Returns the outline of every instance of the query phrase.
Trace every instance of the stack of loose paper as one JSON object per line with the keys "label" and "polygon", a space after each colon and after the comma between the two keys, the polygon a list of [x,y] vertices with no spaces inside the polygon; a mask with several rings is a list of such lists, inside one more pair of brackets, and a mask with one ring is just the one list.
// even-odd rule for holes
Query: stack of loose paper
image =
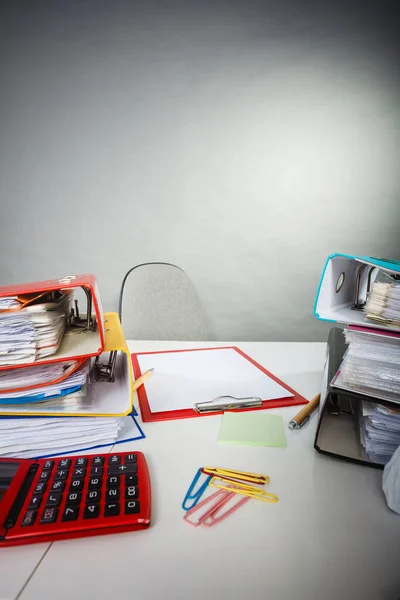
{"label": "stack of loose paper", "polygon": [[133,416],[117,418],[92,418],[88,417],[58,418],[0,418],[0,457],[37,458],[43,456],[51,456],[57,454],[65,454],[114,444],[123,441],[142,438],[145,436]]}
{"label": "stack of loose paper", "polygon": [[351,390],[373,397],[400,403],[400,334],[354,326],[350,326],[344,332],[348,347],[339,370],[332,382],[335,387]]}
{"label": "stack of loose paper", "polygon": [[385,465],[390,459],[400,444],[400,409],[394,408],[388,408],[378,404],[364,401],[359,413],[360,440],[365,452],[372,462]]}
{"label": "stack of loose paper", "polygon": [[45,295],[39,300],[17,309],[10,303],[15,302],[15,298],[2,298],[0,313],[0,366],[28,364],[53,354],[58,350],[66,328],[72,295],[68,292],[64,293],[60,292],[56,299],[49,300]]}
{"label": "stack of loose paper", "polygon": [[367,320],[383,326],[400,327],[400,280],[394,279],[384,272],[380,272],[377,279],[374,283],[370,292],[368,295],[364,310]]}

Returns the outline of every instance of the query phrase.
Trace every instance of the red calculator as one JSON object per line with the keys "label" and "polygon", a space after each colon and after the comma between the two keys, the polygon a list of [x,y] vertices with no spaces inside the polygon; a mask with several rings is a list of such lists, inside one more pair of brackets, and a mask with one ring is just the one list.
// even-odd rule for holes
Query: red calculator
{"label": "red calculator", "polygon": [[149,527],[151,512],[151,494],[149,473],[145,457],[141,452],[124,452],[91,456],[58,457],[53,459],[0,459],[0,546],[8,546],[130,531]]}

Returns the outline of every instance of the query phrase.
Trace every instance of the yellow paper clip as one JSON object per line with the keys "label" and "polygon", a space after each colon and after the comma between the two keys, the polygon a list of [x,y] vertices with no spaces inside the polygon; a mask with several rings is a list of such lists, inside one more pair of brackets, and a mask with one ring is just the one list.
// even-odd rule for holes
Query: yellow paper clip
{"label": "yellow paper clip", "polygon": [[[235,484],[226,485],[226,479],[218,476],[214,476],[211,480],[209,484],[211,486],[223,490],[229,491],[246,496],[257,499],[267,502],[274,503],[278,502],[278,497],[265,491],[265,490],[261,488],[257,488],[253,486],[238,482],[233,483]],[[219,481],[223,483],[215,483]]]}
{"label": "yellow paper clip", "polygon": [[206,474],[211,475],[226,480],[236,480],[240,482],[243,481],[250,483],[260,484],[264,484],[269,482],[269,477],[265,475],[246,472],[224,469],[212,467],[205,467],[201,470]]}

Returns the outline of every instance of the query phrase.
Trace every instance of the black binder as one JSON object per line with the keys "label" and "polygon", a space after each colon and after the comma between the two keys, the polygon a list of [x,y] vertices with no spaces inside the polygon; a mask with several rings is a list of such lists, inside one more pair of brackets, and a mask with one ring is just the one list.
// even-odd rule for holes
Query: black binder
{"label": "black binder", "polygon": [[329,333],[327,347],[327,356],[324,373],[324,388],[321,393],[319,419],[314,444],[314,448],[321,453],[367,466],[382,469],[385,465],[372,462],[364,452],[360,439],[358,420],[362,401],[369,401],[389,407],[398,407],[400,405],[354,392],[350,392],[334,387],[330,383],[338,370],[347,347],[342,328],[338,327],[332,327]]}

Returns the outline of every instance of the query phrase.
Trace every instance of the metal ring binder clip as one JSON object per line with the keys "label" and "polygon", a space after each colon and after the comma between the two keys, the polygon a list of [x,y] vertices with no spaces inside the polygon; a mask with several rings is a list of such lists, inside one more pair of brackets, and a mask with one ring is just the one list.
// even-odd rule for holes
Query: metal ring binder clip
{"label": "metal ring binder clip", "polygon": [[90,290],[83,286],[80,287],[84,292],[86,296],[87,304],[86,317],[81,317],[79,312],[78,301],[74,298],[74,308],[71,308],[69,319],[68,327],[71,329],[79,329],[83,331],[96,331],[97,327],[96,320],[92,316],[92,296]]}
{"label": "metal ring binder clip", "polygon": [[[74,298],[74,307],[71,308],[68,321],[68,329],[72,332],[97,331],[97,322],[92,316],[92,309],[93,301],[91,291],[84,286],[80,286],[86,296],[87,305],[86,308],[86,316],[81,316],[79,311],[78,300]],[[115,381],[115,368],[117,356],[117,350],[109,351],[109,357],[107,362],[100,362],[100,356],[96,357],[90,370],[89,377],[89,382],[106,382],[111,383]],[[68,276],[58,280],[62,283],[68,283],[77,277],[74,276]]]}
{"label": "metal ring binder clip", "polygon": [[368,295],[370,291],[371,287],[372,272],[378,267],[372,265],[369,269],[367,283],[366,295],[364,300],[360,300],[360,290],[361,278],[364,271],[367,266],[366,264],[362,264],[359,269],[357,273],[356,282],[354,293],[353,310],[362,310],[365,306]]}
{"label": "metal ring binder clip", "polygon": [[[82,286],[81,287],[85,294],[87,299],[87,309],[85,318],[81,318],[79,312],[78,301],[74,298],[74,308],[71,308],[68,321],[68,329],[80,329],[88,331],[96,331],[97,327],[96,320],[92,318],[92,296],[90,291],[86,287]],[[68,275],[58,280],[60,284],[67,284],[76,279],[76,275]]]}
{"label": "metal ring binder clip", "polygon": [[109,359],[107,363],[101,363],[98,355],[96,358],[90,372],[90,378],[91,382],[106,382],[111,383],[115,381],[115,367],[117,355],[117,350],[114,350],[109,353]]}

